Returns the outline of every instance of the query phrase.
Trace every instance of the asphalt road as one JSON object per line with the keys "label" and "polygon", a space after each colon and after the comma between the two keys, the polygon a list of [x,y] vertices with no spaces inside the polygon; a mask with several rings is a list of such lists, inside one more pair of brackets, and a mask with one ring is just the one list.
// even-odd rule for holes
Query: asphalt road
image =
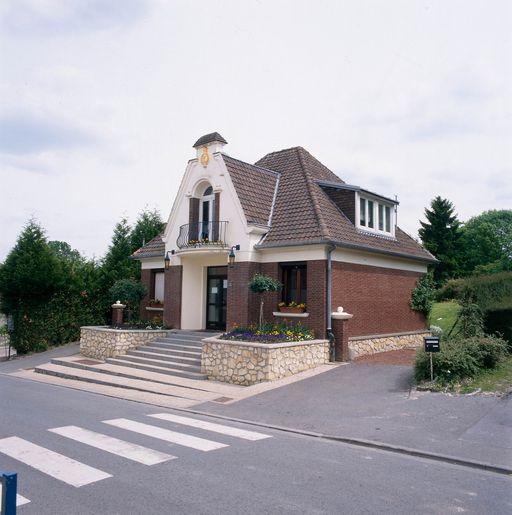
{"label": "asphalt road", "polygon": [[[444,514],[448,513],[503,514],[512,512],[512,478],[503,475],[376,450],[369,449],[222,420],[154,407],[0,375],[0,470],[18,471],[18,493],[31,501],[18,507],[18,514],[238,514]],[[174,458],[151,465],[140,463],[66,437],[48,430],[72,425],[119,440],[144,447],[140,452],[144,455],[158,450],[161,461],[171,454]],[[268,438],[251,440],[213,431],[211,427],[198,428],[148,416],[158,412],[185,417],[185,421],[204,421],[232,428],[255,432]],[[69,458],[87,466],[86,473],[92,473],[92,482],[79,487],[66,483],[75,480],[75,471],[69,468]],[[125,419],[121,425],[149,429],[149,434],[141,434],[103,421]],[[170,443],[159,438],[170,435],[161,429],[181,434],[186,444]],[[41,459],[44,466],[53,470],[44,472],[22,462]],[[204,445],[205,440],[216,449],[200,450],[185,445]],[[203,440],[186,440],[191,435]],[[108,448],[113,443],[109,439],[104,445]]]}

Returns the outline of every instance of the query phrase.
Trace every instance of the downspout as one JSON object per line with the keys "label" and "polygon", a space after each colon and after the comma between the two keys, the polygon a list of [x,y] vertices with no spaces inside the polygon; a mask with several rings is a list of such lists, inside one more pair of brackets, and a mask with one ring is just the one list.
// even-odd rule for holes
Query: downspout
{"label": "downspout", "polygon": [[330,361],[334,362],[336,358],[335,353],[335,337],[332,331],[331,304],[332,278],[332,253],[336,248],[334,244],[331,243],[327,245],[327,263],[326,286],[326,336],[329,341],[329,349]]}

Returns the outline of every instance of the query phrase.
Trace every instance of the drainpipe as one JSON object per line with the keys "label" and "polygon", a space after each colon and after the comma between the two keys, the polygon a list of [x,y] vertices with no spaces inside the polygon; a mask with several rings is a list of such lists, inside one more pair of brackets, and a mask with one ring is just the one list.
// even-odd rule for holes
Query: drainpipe
{"label": "drainpipe", "polygon": [[329,347],[330,361],[334,362],[336,357],[335,354],[335,337],[332,331],[331,307],[332,273],[332,262],[331,257],[332,253],[336,248],[334,244],[330,243],[327,247],[327,255],[326,296],[326,336],[329,341]]}

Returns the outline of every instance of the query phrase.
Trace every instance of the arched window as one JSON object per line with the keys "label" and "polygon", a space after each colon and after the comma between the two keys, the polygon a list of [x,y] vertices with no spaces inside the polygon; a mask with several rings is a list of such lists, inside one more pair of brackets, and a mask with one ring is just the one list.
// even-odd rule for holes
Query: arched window
{"label": "arched window", "polygon": [[213,239],[213,231],[215,208],[214,209],[215,197],[212,186],[208,186],[205,190],[200,200],[199,219],[199,233],[198,238],[200,241],[211,240]]}

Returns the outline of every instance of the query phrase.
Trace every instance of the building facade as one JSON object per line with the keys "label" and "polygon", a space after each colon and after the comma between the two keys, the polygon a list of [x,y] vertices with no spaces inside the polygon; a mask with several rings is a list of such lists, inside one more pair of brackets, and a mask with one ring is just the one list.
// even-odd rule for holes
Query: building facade
{"label": "building facade", "polygon": [[[149,292],[141,307],[141,317],[148,319],[161,312],[165,322],[177,328],[222,330],[258,321],[259,297],[248,290],[248,282],[257,273],[269,275],[283,283],[283,291],[265,294],[265,320],[283,321],[277,307],[279,302],[305,304],[305,312],[294,317],[313,329],[318,337],[324,337],[330,325],[330,312],[340,306],[354,316],[347,326],[351,338],[412,334],[426,330],[426,321],[422,314],[410,309],[410,292],[435,258],[396,225],[397,201],[357,186],[347,184],[300,146],[268,154],[253,165],[228,156],[223,150],[227,142],[217,132],[202,137],[194,145],[196,155],[188,163],[164,233],[137,251],[133,257],[142,263],[142,280]],[[227,264],[229,254],[236,256],[233,264]],[[163,295],[163,308],[154,301]]]}

